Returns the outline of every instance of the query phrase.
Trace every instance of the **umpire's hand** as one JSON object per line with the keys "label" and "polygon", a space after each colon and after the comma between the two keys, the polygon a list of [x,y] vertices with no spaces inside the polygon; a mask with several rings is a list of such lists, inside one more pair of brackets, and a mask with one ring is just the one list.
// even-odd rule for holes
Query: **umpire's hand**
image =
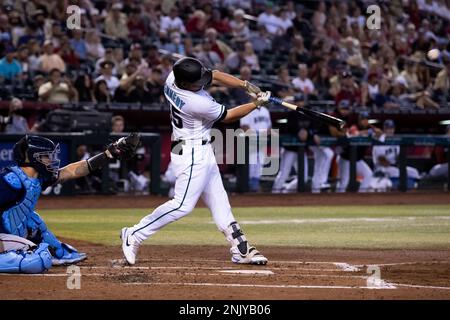
{"label": "umpire's hand", "polygon": [[122,160],[131,159],[135,154],[138,146],[140,142],[140,135],[137,133],[130,133],[127,137],[123,137],[112,143],[107,146],[107,149],[113,158]]}

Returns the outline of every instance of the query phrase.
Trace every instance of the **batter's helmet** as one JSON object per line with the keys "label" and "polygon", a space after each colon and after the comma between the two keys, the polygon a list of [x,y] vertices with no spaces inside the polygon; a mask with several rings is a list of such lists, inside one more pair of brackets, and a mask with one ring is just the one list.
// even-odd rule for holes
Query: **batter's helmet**
{"label": "batter's helmet", "polygon": [[175,80],[176,85],[182,88],[186,86],[186,84],[191,84],[201,86],[206,86],[212,83],[212,71],[204,66],[199,60],[190,57],[186,57],[179,60],[174,64],[173,69]]}
{"label": "batter's helmet", "polygon": [[59,149],[59,144],[55,146],[55,144],[50,140],[46,138],[38,136],[26,135],[14,145],[13,154],[15,162],[22,167],[33,167],[39,174],[39,176],[44,182],[52,184],[58,177],[58,173],[60,164],[60,160],[58,159]]}

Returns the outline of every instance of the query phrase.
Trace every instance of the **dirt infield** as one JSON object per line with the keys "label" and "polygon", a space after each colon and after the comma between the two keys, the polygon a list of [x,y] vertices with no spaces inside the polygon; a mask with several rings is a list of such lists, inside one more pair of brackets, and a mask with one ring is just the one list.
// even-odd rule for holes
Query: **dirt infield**
{"label": "dirt infield", "polygon": [[[75,245],[89,254],[89,259],[79,265],[81,273],[81,289],[67,289],[68,274],[65,267],[56,267],[43,275],[0,275],[0,299],[201,299],[239,300],[244,299],[409,299],[450,299],[450,251],[352,250],[307,249],[262,247],[263,252],[271,259],[267,266],[241,266],[230,263],[226,247],[162,246],[145,246],[141,248],[140,259],[134,267],[123,266],[119,247],[106,247],[71,241]],[[373,279],[376,274],[376,267],[367,268],[369,264],[379,266],[381,280]]]}
{"label": "dirt infield", "polygon": [[[445,250],[383,250],[311,249],[287,247],[258,247],[271,260],[267,266],[240,266],[231,263],[227,246],[143,246],[140,250],[138,262],[133,268],[123,264],[120,246],[104,246],[65,239],[79,249],[88,253],[89,259],[79,264],[81,275],[81,289],[67,289],[68,275],[66,267],[54,267],[44,275],[0,275],[0,299],[200,299],[219,299],[226,300],[251,299],[450,299],[450,246]],[[444,193],[420,194],[402,194],[288,195],[250,195],[229,197],[233,206],[274,206],[330,205],[425,204],[450,204],[450,196]],[[163,202],[165,198],[152,196],[138,197],[99,197],[46,198],[39,202],[39,209],[80,208],[151,208]]]}

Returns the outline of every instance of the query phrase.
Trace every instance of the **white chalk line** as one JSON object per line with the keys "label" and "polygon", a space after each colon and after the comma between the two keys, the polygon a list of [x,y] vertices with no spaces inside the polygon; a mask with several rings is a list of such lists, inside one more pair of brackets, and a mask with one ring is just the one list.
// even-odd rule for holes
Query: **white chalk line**
{"label": "white chalk line", "polygon": [[[416,261],[404,262],[382,263],[353,264],[348,264],[350,265],[359,268],[370,266],[393,266],[397,265],[430,264],[450,264],[450,261],[443,260],[441,261]],[[138,259],[138,262],[176,262],[191,263],[195,262],[204,263],[215,262],[219,263],[230,262],[226,260],[210,259],[192,259],[188,260],[172,259],[158,259]],[[307,261],[285,260],[270,260],[269,264],[302,264],[306,265],[313,264],[321,265],[319,264],[331,265],[342,264],[346,264],[345,262],[329,261]]]}
{"label": "white chalk line", "polygon": [[229,283],[231,284],[221,283],[179,283],[145,282],[137,282],[133,283],[123,283],[126,285],[163,285],[186,286],[208,286],[215,287],[213,286],[222,287],[240,287],[263,288],[267,288],[290,289],[372,289],[395,289],[395,287],[382,287],[352,286],[338,286],[316,285],[268,285],[246,284],[237,284]]}
{"label": "white chalk line", "polygon": [[392,283],[393,285],[398,286],[404,287],[417,288],[431,289],[442,290],[450,290],[450,287],[432,286],[418,285],[404,284],[396,283]]}
{"label": "white chalk line", "polygon": [[376,223],[381,222],[395,222],[414,221],[422,219],[430,219],[428,218],[439,220],[449,220],[450,216],[408,216],[404,217],[388,218],[389,217],[381,218],[363,217],[353,218],[322,218],[300,219],[275,219],[253,220],[246,220],[240,221],[240,225],[252,225],[259,224],[257,225],[278,224],[298,224],[321,223],[350,222],[372,222]]}

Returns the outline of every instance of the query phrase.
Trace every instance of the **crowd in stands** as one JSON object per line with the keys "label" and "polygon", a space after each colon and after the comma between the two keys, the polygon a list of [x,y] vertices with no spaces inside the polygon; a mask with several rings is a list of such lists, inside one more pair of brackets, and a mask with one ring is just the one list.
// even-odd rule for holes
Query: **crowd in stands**
{"label": "crowd in stands", "polygon": [[[44,0],[17,1],[3,0],[0,4],[0,99],[9,100],[15,97],[25,100],[59,104],[71,102],[112,103],[164,103],[162,87],[174,61],[179,54],[196,57],[209,67],[224,70],[234,74],[247,73],[247,77],[282,98],[302,92],[310,101],[319,100],[349,100],[354,107],[364,106],[387,109],[398,108],[439,108],[447,105],[450,98],[449,74],[450,70],[450,6],[448,0],[413,0],[379,1],[381,22],[379,29],[369,29],[366,24],[368,16],[365,11],[372,1],[307,1],[300,4],[295,1],[235,0],[125,0],[121,1],[83,0],[48,1]],[[80,7],[81,21],[80,28],[71,29],[67,27],[68,14],[66,8],[72,4]],[[430,49],[440,49],[440,55],[431,61],[427,55]],[[225,104],[230,97],[228,91],[216,90]]]}

